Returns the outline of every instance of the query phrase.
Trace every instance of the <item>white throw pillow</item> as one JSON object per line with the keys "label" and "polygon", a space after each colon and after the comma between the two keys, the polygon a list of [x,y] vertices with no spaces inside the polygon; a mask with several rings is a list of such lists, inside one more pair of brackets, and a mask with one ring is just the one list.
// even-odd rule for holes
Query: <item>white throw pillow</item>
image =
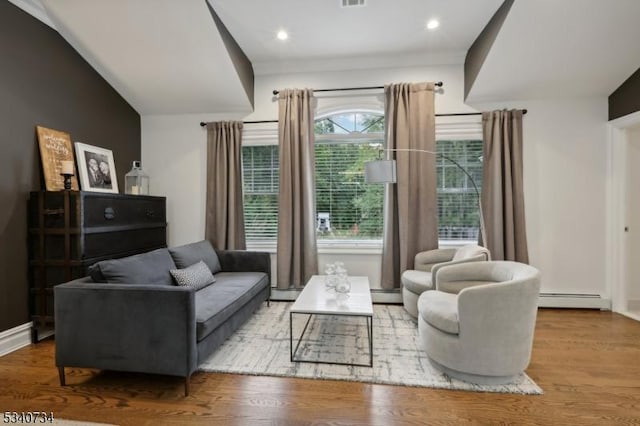
{"label": "white throw pillow", "polygon": [[178,286],[192,287],[196,290],[199,290],[215,282],[215,278],[208,267],[202,260],[184,269],[171,269],[170,272]]}

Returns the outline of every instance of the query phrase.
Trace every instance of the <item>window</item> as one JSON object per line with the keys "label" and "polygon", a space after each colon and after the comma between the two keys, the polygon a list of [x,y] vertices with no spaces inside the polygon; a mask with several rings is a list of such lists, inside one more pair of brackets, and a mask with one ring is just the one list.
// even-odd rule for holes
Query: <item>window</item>
{"label": "window", "polygon": [[356,112],[333,115],[316,121],[315,127],[316,139],[315,151],[316,169],[316,205],[317,223],[316,230],[318,240],[382,240],[382,215],[384,186],[365,184],[363,173],[364,163],[377,158],[383,142],[384,119],[381,114]]}
{"label": "window", "polygon": [[482,140],[437,140],[436,144],[439,155],[436,161],[438,210],[438,224],[439,240],[465,241],[478,239],[480,218],[479,213],[478,196],[470,179],[453,161],[459,164],[473,179],[479,192],[481,190],[482,178]]}
{"label": "window", "polygon": [[279,160],[277,145],[263,145],[261,146],[243,146],[242,150],[245,229],[246,238],[248,242],[269,242],[277,240],[278,196]]}
{"label": "window", "polygon": [[[331,115],[317,120],[315,124],[316,142],[315,148],[316,170],[316,230],[319,243],[335,244],[341,242],[348,245],[366,241],[380,243],[382,239],[384,185],[365,184],[363,177],[364,163],[378,157],[379,150],[383,143],[384,118],[380,113],[350,112]],[[441,154],[436,160],[439,225],[439,239],[443,242],[476,241],[479,233],[479,215],[477,195],[469,177],[448,158],[459,164],[472,176],[480,192],[482,180],[482,142],[477,131],[478,125],[474,124],[471,131],[463,130],[460,134],[445,125],[445,131],[437,131],[437,152]],[[246,137],[243,149],[243,170],[245,229],[248,244],[273,243],[277,240],[278,155],[277,142],[275,132],[267,141],[262,132],[259,143],[254,145],[252,139]]]}

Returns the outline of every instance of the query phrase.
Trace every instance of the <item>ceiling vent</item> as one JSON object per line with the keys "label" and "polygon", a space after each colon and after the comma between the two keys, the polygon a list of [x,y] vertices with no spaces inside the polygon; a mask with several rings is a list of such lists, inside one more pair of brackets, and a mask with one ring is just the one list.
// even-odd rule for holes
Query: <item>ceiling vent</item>
{"label": "ceiling vent", "polygon": [[361,7],[365,6],[365,0],[341,0],[342,2],[342,7]]}

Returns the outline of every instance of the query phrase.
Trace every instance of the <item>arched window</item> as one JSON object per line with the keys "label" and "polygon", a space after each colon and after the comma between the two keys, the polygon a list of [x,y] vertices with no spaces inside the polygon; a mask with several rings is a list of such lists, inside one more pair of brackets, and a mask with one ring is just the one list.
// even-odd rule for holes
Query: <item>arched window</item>
{"label": "arched window", "polygon": [[384,116],[380,113],[357,111],[348,111],[334,114],[317,119],[315,123],[316,144],[315,148],[316,166],[316,190],[317,236],[318,240],[345,241],[382,240],[382,214],[384,186],[364,184],[363,168],[365,162],[376,159],[383,144]]}

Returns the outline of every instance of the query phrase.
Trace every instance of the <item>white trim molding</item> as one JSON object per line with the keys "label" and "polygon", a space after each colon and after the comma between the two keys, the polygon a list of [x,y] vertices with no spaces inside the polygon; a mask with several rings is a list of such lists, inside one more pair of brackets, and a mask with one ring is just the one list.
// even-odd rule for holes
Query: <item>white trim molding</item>
{"label": "white trim molding", "polygon": [[627,129],[640,124],[640,112],[636,112],[608,122],[607,159],[607,196],[606,200],[607,208],[606,272],[607,291],[611,298],[612,306],[612,311],[626,315],[628,311],[627,302],[627,289],[629,277],[627,271],[628,262],[627,243],[625,232],[627,209],[627,195],[630,190],[627,180],[627,154],[628,144]]}
{"label": "white trim molding", "polygon": [[31,333],[32,323],[30,322],[15,327],[0,333],[0,357],[31,344]]}

